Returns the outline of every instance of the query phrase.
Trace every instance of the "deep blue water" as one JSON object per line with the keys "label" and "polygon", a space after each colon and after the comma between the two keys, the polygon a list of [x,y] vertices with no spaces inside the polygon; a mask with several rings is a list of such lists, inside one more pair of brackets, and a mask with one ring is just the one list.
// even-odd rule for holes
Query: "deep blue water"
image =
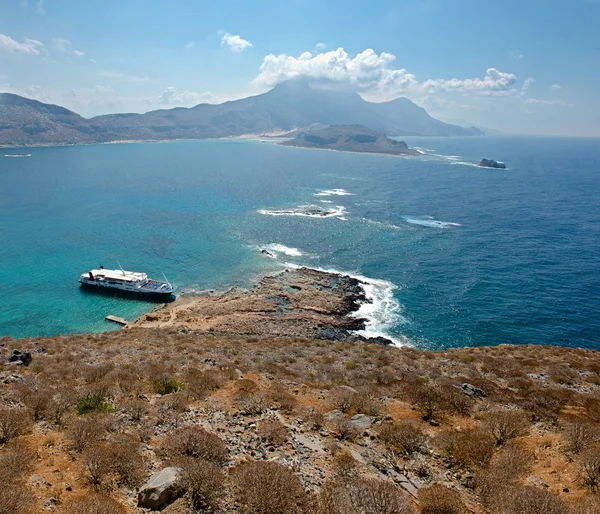
{"label": "deep blue water", "polygon": [[[261,274],[293,264],[345,271],[380,280],[370,288],[378,301],[371,309],[370,332],[383,332],[427,348],[508,343],[531,343],[600,348],[600,141],[591,139],[543,138],[408,138],[408,144],[428,149],[432,155],[416,159],[299,149],[252,141],[203,141],[27,149],[28,158],[0,158],[0,281],[5,297],[0,314],[0,335],[27,336],[115,329],[103,319],[108,313],[133,318],[153,308],[152,304],[85,293],[76,284],[79,273],[99,265],[116,268],[118,258],[126,269],[142,270],[160,279],[162,271],[180,288],[204,289],[251,285]],[[310,204],[338,211],[338,215],[323,219],[263,214]],[[485,170],[469,165],[484,157],[505,160],[509,170]],[[276,260],[263,257],[257,249],[270,244],[284,245],[290,255],[280,251]],[[313,196],[321,190],[343,189],[353,195]]]}

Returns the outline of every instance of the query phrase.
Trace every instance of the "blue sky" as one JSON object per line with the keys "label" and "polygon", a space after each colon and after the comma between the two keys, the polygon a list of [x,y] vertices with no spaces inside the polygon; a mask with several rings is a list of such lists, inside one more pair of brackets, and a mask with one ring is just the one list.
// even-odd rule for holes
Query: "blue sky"
{"label": "blue sky", "polygon": [[431,114],[445,120],[464,121],[509,132],[600,136],[600,0],[501,0],[463,0],[327,1],[323,0],[271,1],[128,0],[88,2],[69,0],[0,0],[0,89],[66,106],[86,116],[115,112],[138,112],[208,102],[218,102],[264,92],[282,80],[304,75],[312,80],[330,79],[372,101],[384,101],[403,95],[426,107]]}

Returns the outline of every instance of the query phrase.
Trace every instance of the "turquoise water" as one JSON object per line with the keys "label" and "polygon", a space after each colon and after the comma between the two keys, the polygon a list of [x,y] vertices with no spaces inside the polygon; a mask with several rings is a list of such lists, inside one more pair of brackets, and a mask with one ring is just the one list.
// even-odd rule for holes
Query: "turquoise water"
{"label": "turquoise water", "polygon": [[[375,279],[369,289],[376,302],[362,311],[371,317],[369,332],[385,334],[426,348],[507,343],[536,343],[599,348],[600,338],[600,149],[599,140],[546,138],[478,138],[456,139],[410,138],[408,144],[426,149],[431,155],[417,159],[299,149],[252,141],[202,141],[28,149],[29,158],[0,158],[0,281],[6,293],[0,315],[0,335],[29,336],[116,329],[103,318],[109,313],[132,319],[154,307],[150,303],[88,294],[78,288],[77,275],[93,266],[117,267],[117,258],[126,269],[145,271],[159,279],[162,272],[181,289],[224,289],[232,285],[249,286],[262,274],[296,264],[347,272]],[[332,210],[331,218],[290,215],[290,210],[308,204]],[[508,171],[486,170],[470,165],[484,157],[507,161]],[[269,245],[277,259],[265,258],[258,249]]]}

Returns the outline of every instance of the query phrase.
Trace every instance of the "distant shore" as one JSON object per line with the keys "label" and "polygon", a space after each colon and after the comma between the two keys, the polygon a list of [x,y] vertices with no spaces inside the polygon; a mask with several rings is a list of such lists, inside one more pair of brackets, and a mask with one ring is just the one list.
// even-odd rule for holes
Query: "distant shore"
{"label": "distant shore", "polygon": [[182,296],[174,302],[162,306],[150,313],[143,315],[130,326],[148,328],[177,328],[183,330],[235,335],[270,337],[290,337],[347,341],[369,341],[389,345],[394,342],[384,337],[366,338],[356,333],[365,329],[367,319],[356,317],[360,306],[371,301],[367,296],[361,281],[350,276],[306,268],[297,268],[262,278],[254,288],[248,291],[233,289],[222,293],[208,292]]}

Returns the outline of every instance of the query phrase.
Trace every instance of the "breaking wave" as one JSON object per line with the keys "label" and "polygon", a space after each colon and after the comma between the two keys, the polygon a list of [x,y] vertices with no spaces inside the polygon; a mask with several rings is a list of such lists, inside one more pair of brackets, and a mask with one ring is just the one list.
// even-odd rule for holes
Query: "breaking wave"
{"label": "breaking wave", "polygon": [[416,217],[403,216],[403,219],[408,223],[427,227],[440,228],[445,229],[443,228],[458,227],[462,224],[451,222],[447,222],[433,219],[429,217],[425,218],[414,218]]}
{"label": "breaking wave", "polygon": [[261,251],[262,249],[266,250],[272,254],[274,254],[276,259],[278,254],[283,254],[288,256],[297,257],[304,255],[298,248],[288,247],[284,245],[276,243],[272,243],[261,247]]}
{"label": "breaking wave", "polygon": [[304,205],[289,209],[274,209],[272,210],[262,209],[258,211],[260,214],[274,216],[296,216],[316,218],[342,218],[346,212],[345,207],[341,206],[324,207],[312,205]]}
{"label": "breaking wave", "polygon": [[[381,337],[391,340],[394,345],[399,347],[411,344],[411,340],[404,336],[393,335],[391,332],[394,326],[410,323],[402,314],[402,306],[393,294],[398,287],[391,282],[381,279],[376,279],[335,269],[311,268],[318,271],[335,274],[349,276],[361,282],[367,301],[361,304],[358,310],[352,313],[352,317],[366,319],[365,328],[354,332],[366,338],[374,338]],[[287,267],[296,269],[300,267],[296,264],[286,263]]]}
{"label": "breaking wave", "polygon": [[335,196],[350,196],[354,194],[352,193],[351,193],[344,189],[331,189],[329,190],[320,190],[319,192],[315,193],[314,192],[314,196],[320,197]]}

